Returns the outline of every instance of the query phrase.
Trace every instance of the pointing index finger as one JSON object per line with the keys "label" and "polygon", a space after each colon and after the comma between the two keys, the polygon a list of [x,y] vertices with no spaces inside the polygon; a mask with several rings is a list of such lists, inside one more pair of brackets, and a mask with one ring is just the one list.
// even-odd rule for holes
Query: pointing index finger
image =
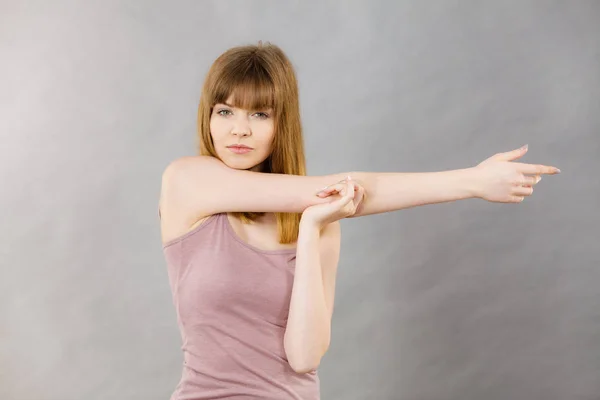
{"label": "pointing index finger", "polygon": [[354,195],[355,188],[354,181],[350,179],[349,175],[346,181],[348,188],[348,193],[347,191],[346,195],[353,197]]}
{"label": "pointing index finger", "polygon": [[558,168],[551,166],[531,164],[519,163],[514,163],[518,168],[520,172],[527,174],[557,174],[561,172]]}

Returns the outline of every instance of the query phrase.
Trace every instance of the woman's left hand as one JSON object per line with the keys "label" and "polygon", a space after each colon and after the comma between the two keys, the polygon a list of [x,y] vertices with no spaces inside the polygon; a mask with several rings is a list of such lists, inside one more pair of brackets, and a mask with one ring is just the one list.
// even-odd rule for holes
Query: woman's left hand
{"label": "woman's left hand", "polygon": [[308,222],[316,225],[321,229],[328,224],[344,218],[353,216],[362,202],[365,196],[365,189],[349,177],[347,179],[329,186],[321,191],[318,195],[322,198],[332,197],[332,201],[326,203],[311,206],[305,209],[302,215],[302,221]]}

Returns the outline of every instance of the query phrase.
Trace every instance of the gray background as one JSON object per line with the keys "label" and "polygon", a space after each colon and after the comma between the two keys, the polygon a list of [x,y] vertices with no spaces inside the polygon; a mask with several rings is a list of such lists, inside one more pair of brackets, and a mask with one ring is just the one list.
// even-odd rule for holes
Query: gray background
{"label": "gray background", "polygon": [[296,66],[299,82],[310,175],[349,171],[432,171],[472,166],[495,153],[530,144],[523,161],[559,166],[563,174],[543,178],[534,195],[519,205],[467,200],[342,221],[343,239],[331,346],[320,367],[322,399],[474,399],[600,399],[600,182],[596,174],[600,168],[600,1],[414,1],[348,2],[202,1],[2,2],[0,6],[0,155],[2,227],[0,234],[0,397],[4,400],[167,399],[179,379],[183,357],[161,248],[157,207],[161,172],[172,159],[196,153],[195,119],[201,84],[212,61],[230,46],[268,40],[282,47]]}

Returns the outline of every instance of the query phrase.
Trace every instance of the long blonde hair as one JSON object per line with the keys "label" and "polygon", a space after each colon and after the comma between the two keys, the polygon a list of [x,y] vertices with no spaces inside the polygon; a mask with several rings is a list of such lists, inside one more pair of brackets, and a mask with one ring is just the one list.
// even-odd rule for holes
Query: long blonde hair
{"label": "long blonde hair", "polygon": [[[297,175],[306,175],[306,164],[299,107],[298,84],[292,64],[284,53],[279,47],[268,42],[264,44],[260,41],[257,45],[247,45],[231,48],[217,58],[208,71],[203,87],[198,110],[198,120],[199,154],[219,158],[216,153],[210,132],[210,117],[215,104],[224,103],[232,94],[234,99],[233,106],[245,109],[259,109],[272,107],[275,124],[275,130],[271,153],[264,163],[262,173],[273,173]],[[279,244],[288,244],[297,241],[301,213],[276,213],[279,239]],[[249,212],[231,212],[245,224],[255,220],[265,213]]]}

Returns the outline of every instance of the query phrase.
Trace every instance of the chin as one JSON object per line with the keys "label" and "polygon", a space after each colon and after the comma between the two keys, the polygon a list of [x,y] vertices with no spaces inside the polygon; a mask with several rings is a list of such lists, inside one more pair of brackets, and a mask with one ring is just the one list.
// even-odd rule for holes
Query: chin
{"label": "chin", "polygon": [[229,167],[233,169],[242,170],[248,170],[252,168],[257,164],[246,160],[234,159],[229,158],[227,159],[223,159],[223,162]]}

